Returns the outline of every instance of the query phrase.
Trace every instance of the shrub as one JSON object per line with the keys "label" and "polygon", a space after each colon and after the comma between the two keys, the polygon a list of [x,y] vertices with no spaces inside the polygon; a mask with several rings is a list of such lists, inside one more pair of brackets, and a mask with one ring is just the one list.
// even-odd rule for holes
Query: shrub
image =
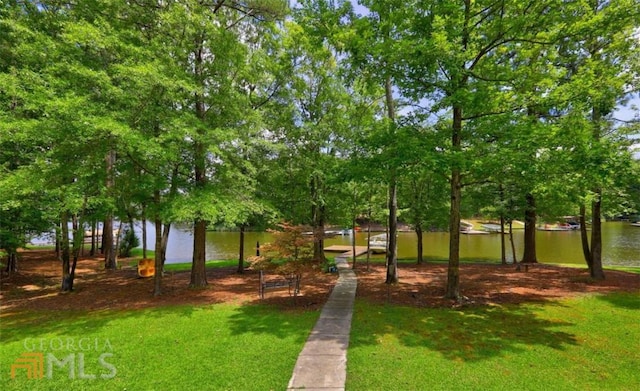
{"label": "shrub", "polygon": [[292,275],[301,276],[305,270],[310,270],[318,266],[313,259],[313,237],[304,234],[303,226],[296,226],[281,222],[279,230],[269,230],[273,235],[273,241],[260,247],[261,256],[250,257],[251,267],[257,270],[261,270],[268,271],[283,275]]}
{"label": "shrub", "polygon": [[140,242],[134,231],[128,228],[125,228],[122,234],[122,237],[119,248],[119,257],[131,257],[131,250],[139,246]]}

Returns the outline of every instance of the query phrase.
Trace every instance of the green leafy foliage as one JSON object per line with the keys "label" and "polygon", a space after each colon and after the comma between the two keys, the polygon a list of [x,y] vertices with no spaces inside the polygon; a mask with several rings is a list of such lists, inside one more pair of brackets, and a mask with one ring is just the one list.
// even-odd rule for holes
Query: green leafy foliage
{"label": "green leafy foliage", "polygon": [[303,226],[296,226],[285,223],[279,224],[280,230],[272,230],[273,242],[260,246],[260,256],[255,256],[250,259],[251,267],[257,270],[271,271],[283,275],[300,275],[318,266],[314,261],[313,244],[313,237],[305,233]]}
{"label": "green leafy foliage", "polygon": [[122,233],[122,237],[120,242],[119,255],[122,257],[130,257],[132,249],[136,248],[140,245],[140,241],[135,232],[128,228],[125,228]]}
{"label": "green leafy foliage", "polygon": [[[349,1],[306,0],[298,2],[288,17],[288,2],[273,0],[242,2],[166,2],[114,0],[68,4],[48,0],[37,2],[6,1],[0,9],[0,233],[5,247],[16,247],[34,233],[52,231],[64,215],[88,222],[114,216],[121,221],[149,218],[160,223],[198,222],[197,227],[269,226],[279,219],[318,227],[327,224],[351,225],[355,219],[387,220],[385,188],[393,177],[399,184],[400,218],[416,226],[443,227],[455,223],[456,214],[522,217],[528,193],[536,198],[536,213],[546,219],[575,214],[581,204],[600,201],[606,217],[638,210],[638,169],[628,148],[639,127],[614,120],[614,108],[628,99],[638,86],[638,14],[633,0],[582,2],[489,1],[407,3],[396,0],[362,1],[368,12],[358,16]],[[384,85],[389,80],[397,120],[388,120]],[[113,152],[117,158],[109,170],[104,158]],[[445,194],[452,186],[463,194]],[[451,199],[463,204],[451,210]]]}

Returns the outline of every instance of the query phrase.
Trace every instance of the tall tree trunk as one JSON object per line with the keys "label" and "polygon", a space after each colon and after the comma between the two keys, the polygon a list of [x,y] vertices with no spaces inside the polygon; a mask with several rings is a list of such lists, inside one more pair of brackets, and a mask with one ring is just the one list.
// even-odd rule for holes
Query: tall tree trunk
{"label": "tall tree trunk", "polygon": [[357,190],[354,186],[352,194],[352,198],[353,208],[351,212],[351,235],[350,239],[352,248],[352,269],[355,270],[357,261],[356,252],[356,244],[355,237],[356,239],[355,233],[356,235],[355,228],[356,222],[358,211],[357,213],[358,197]]}
{"label": "tall tree trunk", "polygon": [[[164,266],[166,259],[166,252],[170,230],[171,224],[169,223],[163,224],[158,211],[161,200],[160,190],[154,190],[154,197],[155,211],[154,218],[155,239],[154,250],[155,248],[154,265],[155,270],[154,279],[154,296],[162,295],[162,282]],[[174,191],[174,187],[172,183],[170,194]]]}
{"label": "tall tree trunk", "polygon": [[7,251],[7,263],[5,268],[5,272],[9,274],[11,274],[15,272],[17,272],[18,268],[17,267],[17,249],[6,249]]}
{"label": "tall tree trunk", "polygon": [[91,241],[90,256],[94,256],[96,253],[96,239],[97,231],[96,227],[97,223],[96,220],[92,220],[91,225]]}
{"label": "tall tree trunk", "polygon": [[[159,214],[156,210],[154,219],[155,229],[155,252],[154,267],[155,271],[154,278],[154,296],[158,296],[162,294],[162,277],[163,260],[162,243],[163,239],[162,234],[162,221],[159,216]],[[156,190],[154,193],[154,200],[155,198],[158,204],[160,196],[159,191]]]}
{"label": "tall tree trunk", "polygon": [[[370,270],[371,248],[370,244],[371,236],[371,226],[370,224],[372,216],[372,211],[371,206],[369,206],[367,218],[368,219],[367,230],[367,244],[366,265],[366,269],[368,273]],[[355,241],[355,234],[353,240]],[[369,201],[371,202],[371,198]]]}
{"label": "tall tree trunk", "polygon": [[501,214],[500,219],[500,228],[501,250],[501,264],[505,265],[506,263],[507,265],[506,254],[505,231],[505,220],[504,215]]}
{"label": "tall tree trunk", "polygon": [[[194,232],[193,241],[193,253],[191,274],[190,281],[190,287],[195,288],[200,288],[204,287],[208,284],[206,276],[206,232],[207,222],[201,218],[196,218],[193,227]],[[196,142],[195,153],[196,158],[195,171],[196,191],[204,188],[206,184],[206,175],[205,170],[206,160],[204,146],[201,142]],[[201,110],[205,110],[203,104]]]}
{"label": "tall tree trunk", "polygon": [[141,227],[142,235],[142,258],[145,259],[147,258],[147,227],[146,208],[143,204],[142,211]]}
{"label": "tall tree trunk", "polygon": [[[500,227],[501,249],[501,262],[503,265],[507,264],[506,257],[505,229],[505,221],[504,212],[501,211],[500,216]],[[504,188],[502,184],[500,184],[499,189],[500,203],[503,208],[504,206]]]}
{"label": "tall tree trunk", "polygon": [[[163,223],[158,211],[162,200],[160,190],[155,190],[153,200],[155,213],[154,214],[154,224],[155,236],[154,251],[155,249],[154,264],[155,271],[154,278],[154,296],[159,296],[162,292],[162,282],[164,266],[166,259],[166,253],[171,225],[171,223]],[[178,168],[174,167],[171,179],[170,191],[168,196],[171,197],[177,192],[177,180]],[[143,223],[143,228],[146,227],[146,219]],[[146,236],[146,228],[143,232],[143,237]],[[159,134],[159,129],[157,129],[157,134]],[[143,211],[143,216],[147,215]],[[142,239],[144,240],[146,244],[146,239]]]}
{"label": "tall tree trunk", "polygon": [[245,273],[244,272],[244,253],[245,231],[245,226],[243,223],[240,227],[240,235],[239,252],[238,265],[237,272],[241,274]]}
{"label": "tall tree trunk", "polygon": [[515,270],[519,271],[521,270],[520,265],[520,264],[517,260],[517,258],[514,239],[513,238],[513,220],[509,220],[509,238],[511,247],[513,263],[517,265]]}
{"label": "tall tree trunk", "polygon": [[[460,256],[460,219],[462,188],[462,183],[461,166],[460,162],[462,150],[461,146],[462,142],[463,108],[462,103],[458,101],[454,101],[452,108],[453,114],[451,138],[451,150],[453,154],[453,158],[451,165],[450,202],[450,217],[449,228],[450,232],[449,251],[449,257],[446,289],[445,298],[456,299],[460,298],[459,264]],[[461,42],[462,50],[466,51],[468,47],[470,38],[471,8],[471,0],[464,0],[464,18]],[[467,66],[464,62],[459,65],[461,73],[453,81],[453,92],[456,93],[466,88],[468,80],[467,71]]]}
{"label": "tall tree trunk", "polygon": [[[75,279],[75,273],[77,265],[79,258],[80,251],[83,245],[84,240],[84,236],[83,223],[79,219],[77,215],[74,215],[72,219],[73,223],[73,245],[72,252],[73,256],[70,273],[71,289],[73,289],[73,283]],[[85,200],[85,208],[86,206],[86,198]]]}
{"label": "tall tree trunk", "polygon": [[61,240],[61,226],[58,224],[56,224],[55,231],[55,249],[56,257],[60,259],[62,259],[60,238]]}
{"label": "tall tree trunk", "polygon": [[422,264],[424,260],[423,253],[423,233],[422,226],[421,224],[417,224],[415,228],[415,232],[417,237],[417,264]]}
{"label": "tall tree trunk", "polygon": [[69,221],[69,215],[66,211],[61,214],[61,232],[60,239],[62,267],[62,277],[61,292],[70,292],[73,288],[73,276],[71,272],[70,246],[69,239],[69,229],[68,225]]}
{"label": "tall tree trunk", "polygon": [[389,213],[387,247],[388,254],[387,255],[387,263],[386,284],[398,283],[397,256],[397,181],[395,173],[392,173],[392,177],[389,188]]}
{"label": "tall tree trunk", "polygon": [[[166,255],[168,243],[171,227],[171,222],[164,223],[162,232],[161,253],[162,267],[161,271],[164,271],[164,265],[166,262]],[[172,173],[170,189],[168,196],[171,198],[177,194],[178,186],[178,182],[179,166],[175,166]]]}
{"label": "tall tree trunk", "polygon": [[156,236],[155,247],[154,265],[155,271],[155,281],[157,288],[154,294],[155,296],[161,294],[161,282],[164,275],[164,266],[166,262],[166,254],[171,223],[167,223],[163,224],[161,219],[157,218],[155,231]]}
{"label": "tall tree trunk", "polygon": [[321,180],[318,175],[313,174],[310,183],[310,194],[312,201],[312,232],[314,240],[313,245],[313,256],[315,261],[322,262],[326,261],[324,254],[325,217],[326,209],[322,196],[322,185]]}
{"label": "tall tree trunk", "polygon": [[117,267],[117,261],[119,254],[121,242],[122,234],[122,222],[119,222],[118,228],[116,232],[116,237],[114,245],[114,257],[116,265],[116,269]]}
{"label": "tall tree trunk", "polygon": [[589,244],[587,228],[586,221],[586,207],[583,202],[580,206],[580,217],[579,215],[580,229],[581,241],[583,254],[585,261],[590,271],[592,270],[592,263],[591,252]]}
{"label": "tall tree trunk", "polygon": [[595,191],[596,195],[596,199],[592,203],[592,215],[591,238],[591,261],[590,274],[593,279],[598,280],[604,280],[605,278],[604,271],[602,265],[602,242],[601,219],[601,189],[597,188]]}
{"label": "tall tree trunk", "polygon": [[[207,286],[206,269],[206,232],[207,222],[201,218],[197,218],[194,222],[193,253],[191,274],[190,283],[190,287],[195,288],[201,288]],[[204,174],[204,167],[198,168],[201,165],[197,165],[196,172],[196,183],[200,183],[203,188],[204,186],[205,179]],[[202,163],[204,163],[204,156],[202,156]]]}
{"label": "tall tree trunk", "polygon": [[79,254],[80,248],[82,242],[80,228],[80,223],[77,214],[73,214],[71,218],[72,220],[72,239],[73,237],[72,246],[72,251],[73,257],[77,259]]}
{"label": "tall tree trunk", "polygon": [[[193,253],[190,286],[194,288],[201,288],[207,286],[206,271],[206,232],[207,222],[201,217],[197,217],[194,222],[194,230]],[[206,169],[207,165],[206,148],[204,141],[204,131],[200,131],[194,142],[194,162],[195,192],[203,191],[207,183],[207,176]],[[196,49],[194,53],[194,71],[196,79],[199,85],[204,86],[203,72],[204,50],[204,38],[200,38],[196,45]],[[205,97],[198,92],[194,96],[196,117],[204,124],[206,118]]]}
{"label": "tall tree trunk", "polygon": [[113,233],[114,229],[113,221],[113,217],[110,213],[105,220],[103,224],[103,245],[104,261],[105,269],[112,270],[117,268],[115,257],[115,244],[113,238],[114,237]]}
{"label": "tall tree trunk", "polygon": [[[388,207],[389,211],[387,247],[387,259],[386,284],[398,283],[397,256],[397,175],[395,166],[390,168],[389,189],[389,194]],[[393,100],[391,77],[387,76],[385,84],[385,93],[388,117],[390,121],[390,130],[395,135],[395,106]]]}
{"label": "tall tree trunk", "polygon": [[352,264],[352,269],[356,269],[356,240],[355,242],[356,234],[355,227],[356,221],[356,217],[357,216],[353,215],[351,225],[352,225],[351,230],[351,240],[353,257]]}
{"label": "tall tree trunk", "polygon": [[[104,226],[104,221],[100,221],[102,222],[98,222],[97,237],[97,242],[101,243],[99,248],[100,254],[104,255],[105,243]],[[100,228],[100,223],[102,223],[102,228]]]}
{"label": "tall tree trunk", "polygon": [[525,263],[537,263],[536,246],[536,205],[535,198],[530,192],[526,196],[525,222],[524,231],[524,246],[522,262]]}
{"label": "tall tree trunk", "polygon": [[[103,246],[105,269],[115,270],[117,268],[116,259],[116,249],[114,248],[113,237],[113,213],[110,209],[107,214],[103,228]],[[116,156],[115,155],[115,151],[111,150],[107,154],[105,159],[106,165],[106,177],[107,175],[106,183],[107,193],[111,195],[114,185],[114,168]]]}
{"label": "tall tree trunk", "polygon": [[190,287],[195,288],[201,288],[207,286],[206,267],[206,221],[200,219],[195,221],[194,225],[193,256],[193,260],[191,274]]}
{"label": "tall tree trunk", "polygon": [[[601,221],[602,188],[599,186],[595,186],[593,190],[595,197],[592,203],[591,249],[591,257],[590,274],[593,279],[598,280],[604,280],[605,278],[604,271],[602,265],[602,244]],[[599,108],[594,106],[592,109],[592,113],[593,135],[594,144],[599,144],[601,140],[601,132],[600,128],[601,124],[602,113]]]}
{"label": "tall tree trunk", "polygon": [[[460,297],[459,286],[459,262],[460,240],[460,220],[461,198],[461,172],[458,163],[454,162],[452,164],[450,191],[450,214],[449,231],[450,235],[449,246],[449,256],[447,282],[445,297],[451,299],[457,299]],[[461,149],[462,115],[462,109],[459,105],[454,105],[453,110],[452,143],[452,149],[455,153],[459,153]]]}
{"label": "tall tree trunk", "polygon": [[166,262],[166,255],[168,243],[169,236],[171,227],[171,223],[164,223],[162,234],[161,248],[162,272],[164,269],[164,265]]}

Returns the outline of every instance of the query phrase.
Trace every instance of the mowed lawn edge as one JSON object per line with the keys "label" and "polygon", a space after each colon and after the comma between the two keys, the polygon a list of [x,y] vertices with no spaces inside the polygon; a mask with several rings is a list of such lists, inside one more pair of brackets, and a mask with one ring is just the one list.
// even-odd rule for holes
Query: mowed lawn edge
{"label": "mowed lawn edge", "polygon": [[347,360],[347,390],[549,390],[635,390],[640,384],[640,293],[614,293],[605,295],[590,295],[536,304],[529,304],[448,309],[415,308],[374,304],[361,300],[356,300]]}
{"label": "mowed lawn edge", "polygon": [[[216,304],[208,306],[191,306],[187,305],[130,311],[75,312],[47,311],[8,315],[1,318],[0,387],[4,390],[149,390],[153,389],[172,390],[285,390],[298,355],[319,315],[318,311],[284,310],[264,305],[246,305]],[[33,353],[41,353],[43,368],[40,375],[35,370],[30,379],[27,369],[21,366],[26,359],[33,359]],[[16,365],[12,379],[11,367]]]}

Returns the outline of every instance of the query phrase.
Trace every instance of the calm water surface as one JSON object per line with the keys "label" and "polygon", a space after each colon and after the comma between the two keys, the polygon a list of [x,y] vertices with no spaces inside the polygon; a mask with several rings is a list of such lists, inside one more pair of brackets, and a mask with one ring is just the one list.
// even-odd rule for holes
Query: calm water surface
{"label": "calm water surface", "polygon": [[[603,224],[603,264],[608,265],[635,266],[640,268],[640,227],[634,227],[625,222],[608,222]],[[579,231],[561,231],[557,232],[537,231],[537,255],[540,262],[584,264],[581,247],[580,235]],[[499,261],[501,252],[500,247],[500,235],[495,234],[487,235],[461,235],[460,252],[461,258]],[[239,232],[207,232],[206,259],[237,259],[239,250]],[[167,251],[167,263],[190,262],[192,257],[193,235],[188,227],[174,226],[171,231]],[[428,258],[447,258],[449,234],[440,232],[423,234],[424,246],[424,256]],[[398,238],[398,256],[402,258],[415,258],[417,254],[415,233],[399,233]],[[271,234],[263,232],[246,232],[245,237],[245,256],[254,255],[256,242],[265,243],[271,240]],[[523,230],[514,230],[514,240],[518,258],[522,257],[523,243]],[[347,235],[326,239],[326,245],[338,244],[351,245],[351,237]],[[154,237],[153,224],[148,227],[148,247],[153,249]],[[366,233],[357,233],[355,239],[357,245],[366,245]],[[507,259],[511,259],[511,249],[507,238]]]}

